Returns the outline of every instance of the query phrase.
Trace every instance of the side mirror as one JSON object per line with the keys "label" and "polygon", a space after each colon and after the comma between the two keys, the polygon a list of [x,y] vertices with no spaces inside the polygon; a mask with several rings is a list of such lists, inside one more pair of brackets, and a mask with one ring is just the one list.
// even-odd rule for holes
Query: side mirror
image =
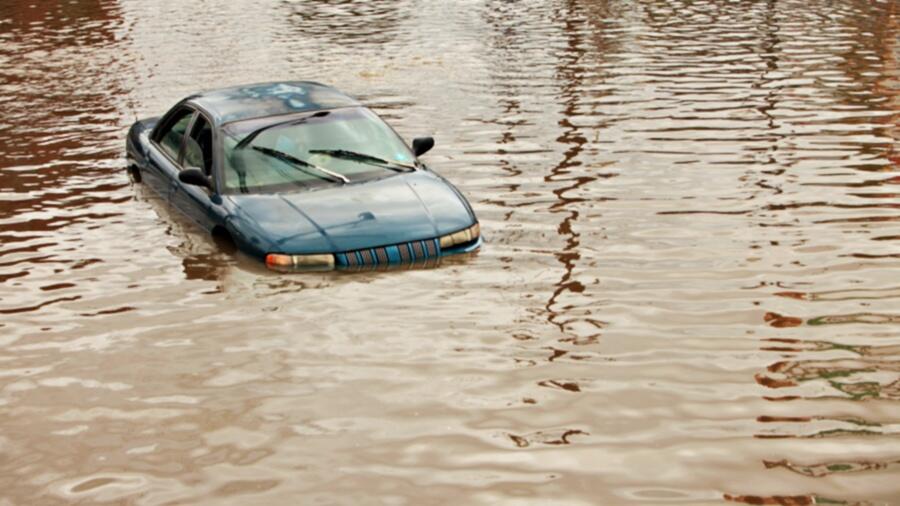
{"label": "side mirror", "polygon": [[178,178],[182,183],[204,187],[212,190],[212,181],[205,175],[201,169],[194,167],[189,167],[179,172]]}
{"label": "side mirror", "polygon": [[435,143],[433,137],[422,137],[420,138],[415,138],[412,144],[413,152],[416,157],[420,156],[432,149]]}

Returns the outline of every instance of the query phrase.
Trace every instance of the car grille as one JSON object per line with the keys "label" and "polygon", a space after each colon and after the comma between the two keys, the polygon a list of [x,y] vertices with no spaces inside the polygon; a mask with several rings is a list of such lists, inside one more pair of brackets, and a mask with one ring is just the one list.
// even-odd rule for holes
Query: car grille
{"label": "car grille", "polygon": [[439,257],[441,253],[439,239],[429,239],[373,248],[363,249],[335,254],[336,266],[346,268],[354,268],[384,266],[395,264],[410,264],[433,261]]}

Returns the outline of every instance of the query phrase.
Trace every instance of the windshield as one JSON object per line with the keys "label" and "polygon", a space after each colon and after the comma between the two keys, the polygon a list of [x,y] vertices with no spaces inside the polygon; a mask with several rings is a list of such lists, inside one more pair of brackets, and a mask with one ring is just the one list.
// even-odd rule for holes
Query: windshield
{"label": "windshield", "polygon": [[402,140],[375,114],[366,108],[355,107],[323,111],[300,117],[241,121],[227,125],[224,130],[224,180],[227,190],[248,193],[278,192],[329,185],[337,185],[385,176],[397,172],[413,170],[414,157]]}

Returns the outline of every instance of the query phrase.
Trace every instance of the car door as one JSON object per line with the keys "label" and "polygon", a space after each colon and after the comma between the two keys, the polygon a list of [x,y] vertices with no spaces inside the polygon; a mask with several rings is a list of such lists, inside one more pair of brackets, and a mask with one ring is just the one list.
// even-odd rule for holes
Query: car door
{"label": "car door", "polygon": [[[212,182],[214,177],[213,165],[213,131],[211,123],[204,114],[197,112],[194,116],[187,130],[178,171],[192,168],[200,169]],[[210,231],[214,224],[210,209],[212,205],[211,198],[213,191],[205,187],[183,183],[179,180],[176,173],[172,186],[170,200],[173,205],[204,228]]]}
{"label": "car door", "polygon": [[148,186],[164,199],[169,200],[173,182],[177,180],[177,175],[179,171],[179,162],[183,149],[185,135],[195,112],[187,107],[182,106],[166,115],[162,121],[159,128],[154,131],[150,148],[148,151],[147,166],[142,175]]}

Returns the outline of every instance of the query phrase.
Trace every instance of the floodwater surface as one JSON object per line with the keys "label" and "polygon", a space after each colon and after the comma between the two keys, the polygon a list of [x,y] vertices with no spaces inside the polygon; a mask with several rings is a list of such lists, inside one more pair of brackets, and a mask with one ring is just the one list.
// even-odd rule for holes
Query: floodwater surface
{"label": "floodwater surface", "polygon": [[[0,504],[413,504],[900,504],[900,3],[896,0],[538,0],[217,1],[1,0],[0,16]],[[135,117],[155,116],[196,90],[280,79],[311,79],[334,85],[375,109],[407,139],[432,134],[438,144],[424,159],[470,198],[487,242],[479,255],[446,261],[437,268],[365,273],[278,275],[228,253],[124,172],[124,137]]]}

